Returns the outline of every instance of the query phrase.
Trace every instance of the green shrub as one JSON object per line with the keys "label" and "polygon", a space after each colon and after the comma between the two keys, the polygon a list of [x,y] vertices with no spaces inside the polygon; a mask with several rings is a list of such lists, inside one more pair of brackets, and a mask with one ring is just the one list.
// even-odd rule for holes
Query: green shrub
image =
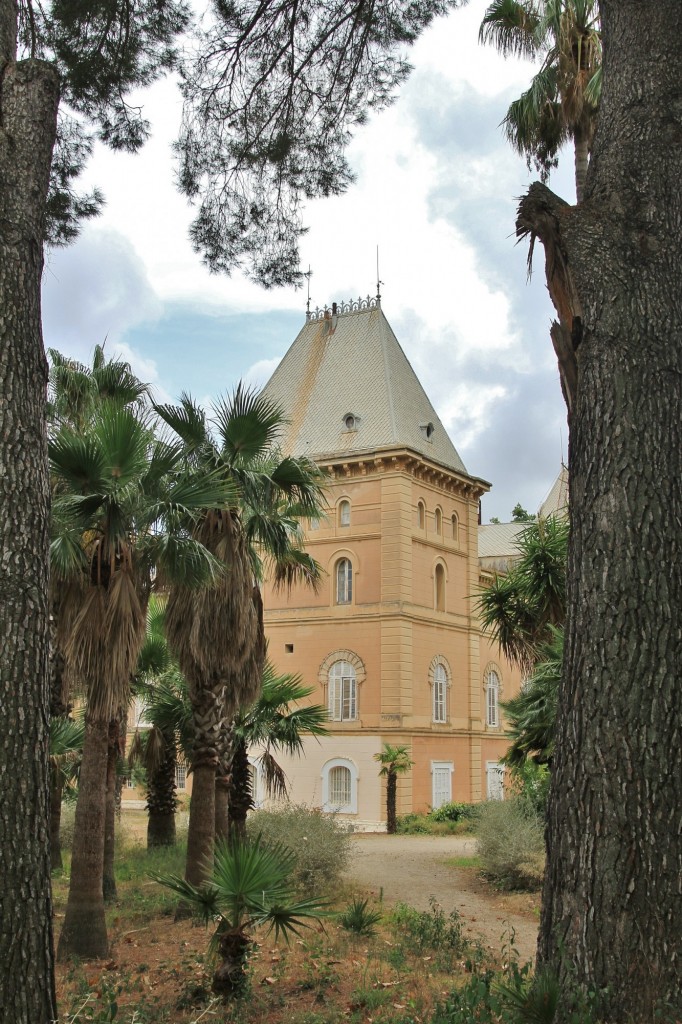
{"label": "green shrub", "polygon": [[422,815],[411,813],[397,817],[397,834],[429,834],[432,832],[431,823],[426,815]]}
{"label": "green shrub", "polygon": [[248,817],[247,832],[251,838],[261,834],[266,843],[281,843],[295,855],[293,884],[298,890],[320,892],[327,891],[337,882],[347,863],[350,853],[350,834],[353,827],[340,822],[334,817],[303,805],[288,805],[274,810],[259,810]]}
{"label": "green shrub", "polygon": [[479,809],[479,805],[474,805],[466,803],[449,802],[444,804],[440,807],[431,811],[428,816],[432,820],[436,822],[447,822],[445,821],[458,822],[464,820],[472,820],[478,817]]}
{"label": "green shrub", "polygon": [[468,943],[463,934],[461,916],[453,910],[448,917],[433,897],[430,901],[430,911],[420,911],[404,903],[398,903],[393,910],[391,917],[392,926],[404,945],[412,952],[421,954],[431,951],[436,952],[438,961],[444,956],[448,962],[453,955],[458,955],[466,951]]}
{"label": "green shrub", "polygon": [[479,854],[483,871],[505,888],[536,888],[541,883],[544,867],[544,831],[542,819],[531,811],[527,803],[517,798],[501,801],[491,801],[482,805],[476,830]]}

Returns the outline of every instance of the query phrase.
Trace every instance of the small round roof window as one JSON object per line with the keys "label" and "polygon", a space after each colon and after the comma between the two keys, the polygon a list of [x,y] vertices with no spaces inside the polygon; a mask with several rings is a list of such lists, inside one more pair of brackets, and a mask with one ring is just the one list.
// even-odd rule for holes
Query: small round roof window
{"label": "small round roof window", "polygon": [[429,421],[428,423],[424,423],[420,424],[420,429],[423,435],[430,441],[433,436],[435,428],[433,423]]}
{"label": "small round roof window", "polygon": [[355,414],[348,412],[343,418],[343,423],[346,430],[354,430],[358,428],[359,418]]}

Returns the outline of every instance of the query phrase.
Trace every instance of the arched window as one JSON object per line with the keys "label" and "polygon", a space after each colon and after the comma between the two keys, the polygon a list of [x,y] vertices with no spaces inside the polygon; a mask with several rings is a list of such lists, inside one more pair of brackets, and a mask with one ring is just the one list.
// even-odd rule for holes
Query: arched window
{"label": "arched window", "polygon": [[417,506],[417,525],[419,529],[424,529],[425,525],[425,507],[424,503],[420,500]]}
{"label": "arched window", "polygon": [[336,567],[336,604],[348,604],[352,603],[353,585],[353,574],[352,565],[349,559],[343,558],[338,561]]}
{"label": "arched window", "polygon": [[345,499],[339,503],[338,510],[338,520],[339,526],[345,527],[350,526],[351,520],[351,505],[349,500]]}
{"label": "arched window", "polygon": [[436,508],[435,513],[435,533],[440,536],[442,533],[442,512],[440,508]]}
{"label": "arched window", "polygon": [[454,512],[451,518],[452,532],[452,538],[456,544],[459,539],[459,522],[457,514]]}
{"label": "arched window", "polygon": [[352,721],[357,719],[357,682],[355,670],[348,661],[337,661],[332,664],[328,674],[328,707],[330,719],[334,721]]}
{"label": "arched window", "polygon": [[438,563],[435,568],[435,609],[441,611],[445,611],[445,570],[442,564]]}
{"label": "arched window", "polygon": [[325,763],[322,769],[322,787],[323,807],[324,811],[340,813],[357,813],[358,770],[355,764],[347,758],[335,758]]}
{"label": "arched window", "polygon": [[433,721],[436,723],[445,723],[447,720],[447,687],[448,681],[445,666],[441,663],[437,663],[433,670]]}
{"label": "arched window", "polygon": [[490,669],[486,676],[486,724],[490,727],[499,727],[499,701],[500,679],[498,674],[494,669]]}

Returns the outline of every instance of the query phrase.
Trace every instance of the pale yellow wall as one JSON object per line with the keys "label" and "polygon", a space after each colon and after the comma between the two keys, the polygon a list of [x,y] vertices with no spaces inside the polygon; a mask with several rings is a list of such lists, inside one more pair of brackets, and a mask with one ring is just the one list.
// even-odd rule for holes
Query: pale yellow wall
{"label": "pale yellow wall", "polygon": [[[269,656],[279,670],[298,673],[316,690],[310,700],[326,704],[325,674],[320,682],[320,667],[331,652],[351,650],[361,659],[366,675],[358,690],[358,721],[332,724],[322,751],[307,743],[307,761],[291,763],[293,799],[311,801],[320,775],[320,757],[332,749],[337,757],[350,748],[369,758],[384,742],[408,744],[416,763],[410,775],[401,778],[398,793],[399,811],[425,810],[432,804],[432,761],[453,763],[452,798],[458,800],[485,799],[485,761],[499,759],[507,744],[500,729],[491,731],[485,726],[484,669],[491,659],[499,665],[505,699],[518,689],[519,677],[492,652],[491,646],[480,634],[473,601],[468,597],[478,587],[477,523],[479,491],[450,474],[429,471],[418,459],[387,458],[335,467],[335,476],[328,488],[328,515],[317,528],[306,531],[307,548],[328,573],[318,594],[299,586],[288,595],[264,589]],[[446,658],[451,674],[447,723],[433,723],[429,667],[435,654]],[[350,557],[354,566],[354,592],[352,605],[335,605],[334,566],[339,557]],[[363,807],[357,818],[385,817],[379,782],[359,786]],[[434,566],[439,559],[446,568],[446,610],[434,609]],[[351,525],[340,526],[337,511],[341,499],[351,501]],[[418,528],[417,501],[425,502],[425,529]],[[442,533],[435,532],[435,508],[442,509]],[[458,536],[453,539],[451,516],[458,515]]]}

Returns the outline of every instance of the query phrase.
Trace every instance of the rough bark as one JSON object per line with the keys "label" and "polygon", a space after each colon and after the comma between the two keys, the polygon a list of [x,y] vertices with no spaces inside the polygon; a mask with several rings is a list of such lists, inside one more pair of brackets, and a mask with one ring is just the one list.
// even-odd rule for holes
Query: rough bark
{"label": "rough bark", "polygon": [[584,198],[586,180],[589,161],[590,140],[589,135],[586,131],[576,130],[574,138],[575,176],[576,194],[577,202],[581,203]]}
{"label": "rough bark", "polygon": [[53,767],[51,772],[50,787],[50,859],[52,871],[61,870],[63,866],[60,840],[62,793],[63,788],[62,775],[58,768]]}
{"label": "rough bark", "polygon": [[44,210],[55,131],[59,89],[57,74],[50,66],[34,60],[15,64],[16,6],[13,0],[0,0],[0,509],[0,704],[3,718],[0,747],[0,776],[13,781],[5,785],[0,810],[0,964],[0,1023],[7,1024],[41,1024],[56,1018],[53,970],[49,824],[49,646],[47,590],[48,540],[48,484],[44,411],[47,371],[42,342],[40,310],[40,285],[43,261]]}
{"label": "rough bark", "polygon": [[85,732],[78,799],[76,809],[69,893],[64,922],[58,946],[58,960],[64,960],[72,954],[84,959],[105,958],[108,954],[108,946],[102,883],[104,858],[105,797],[109,736],[108,722],[93,721],[87,716]]}
{"label": "rough bark", "polygon": [[215,807],[215,836],[216,842],[228,842],[230,833],[230,824],[231,824],[229,812],[230,796],[230,777],[222,775],[216,778]]}
{"label": "rough bark", "polygon": [[103,897],[106,902],[114,901],[117,897],[117,892],[114,868],[116,824],[116,813],[117,769],[120,754],[119,719],[112,719],[109,724],[108,736],[105,799],[104,850],[102,883]]}
{"label": "rough bark", "polygon": [[147,838],[147,848],[175,845],[176,837],[175,811],[177,806],[176,783],[177,745],[174,733],[163,733],[163,753],[160,762],[154,771],[150,773],[148,781],[147,800],[148,819]]}
{"label": "rough bark", "polygon": [[[554,227],[539,218],[531,228],[545,244],[550,293],[566,296],[569,276],[579,305],[580,331],[559,312],[563,328],[573,335],[577,385],[573,404],[569,461],[571,522],[566,643],[547,834],[548,859],[539,944],[539,961],[557,969],[566,991],[577,985],[600,995],[600,1021],[680,1020],[682,996],[679,980],[682,951],[681,845],[682,789],[679,670],[682,656],[682,197],[682,6],[678,0],[603,0],[604,84],[599,122],[582,206],[571,208],[544,197],[553,209]],[[534,215],[526,201],[519,222]]]}
{"label": "rough bark", "polygon": [[215,763],[204,763],[194,766],[189,825],[186,870],[186,880],[196,886],[200,886],[210,874],[212,869],[215,832],[215,778],[216,770]]}
{"label": "rough bark", "polygon": [[232,760],[229,793],[229,816],[230,832],[243,842],[246,837],[246,821],[248,812],[253,805],[251,786],[251,777],[247,744],[243,738],[239,738],[235,745]]}

